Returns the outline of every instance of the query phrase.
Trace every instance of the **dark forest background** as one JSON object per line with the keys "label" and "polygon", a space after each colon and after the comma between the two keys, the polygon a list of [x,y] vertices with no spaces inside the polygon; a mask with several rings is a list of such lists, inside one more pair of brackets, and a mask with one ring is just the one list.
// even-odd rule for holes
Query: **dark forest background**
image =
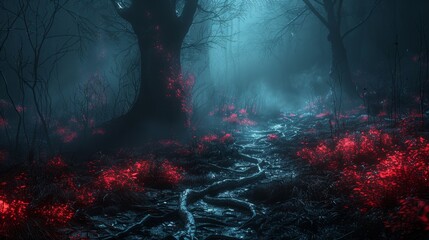
{"label": "dark forest background", "polygon": [[[144,110],[149,115],[162,115],[151,109],[180,108],[180,101],[191,101],[192,111],[192,124],[197,125],[207,121],[206,116],[218,106],[232,101],[239,106],[251,107],[259,113],[297,110],[316,100],[331,98],[332,108],[336,111],[354,101],[368,106],[368,113],[376,115],[388,109],[390,115],[412,106],[421,114],[427,110],[428,64],[428,20],[425,16],[429,3],[423,0],[403,1],[398,0],[386,1],[369,0],[357,1],[200,1],[191,14],[189,32],[183,32],[184,39],[178,52],[181,63],[177,72],[185,82],[192,83],[183,92],[182,100],[163,104],[155,98],[139,98],[139,92],[144,92],[141,82],[141,56],[145,56],[145,50],[140,51],[132,24],[120,16],[120,10],[130,6],[130,1],[24,1],[5,1],[1,2],[1,36],[0,40],[1,82],[1,144],[18,152],[25,152],[58,144],[58,140],[69,143],[93,135],[103,135],[106,127],[105,123],[124,115],[129,117],[121,123],[113,121],[117,132],[121,132],[132,119],[138,119]],[[330,3],[335,12],[333,21],[338,24],[339,28],[328,28],[316,13],[328,20],[327,10]],[[175,1],[174,11],[179,17],[192,1]],[[164,116],[165,119],[185,119],[184,113],[178,113],[176,117]],[[336,35],[344,35],[338,43],[332,43]],[[163,117],[154,117],[154,123]],[[157,66],[168,64],[160,62]]]}

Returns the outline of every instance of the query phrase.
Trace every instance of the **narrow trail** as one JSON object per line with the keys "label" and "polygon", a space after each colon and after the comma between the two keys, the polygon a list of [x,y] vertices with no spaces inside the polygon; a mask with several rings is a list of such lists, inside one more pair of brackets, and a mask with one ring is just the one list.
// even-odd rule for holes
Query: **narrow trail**
{"label": "narrow trail", "polygon": [[281,139],[292,140],[301,130],[280,117],[254,126],[243,126],[234,134],[233,155],[228,154],[223,157],[230,159],[231,165],[225,166],[212,161],[204,163],[208,169],[213,169],[210,173],[210,184],[190,184],[180,191],[148,189],[144,194],[147,201],[138,205],[133,205],[128,209],[114,209],[112,214],[94,215],[89,218],[96,224],[97,232],[105,233],[95,238],[105,240],[122,239],[258,239],[258,235],[252,227],[255,221],[269,211],[268,207],[261,205],[246,198],[246,192],[254,186],[267,184],[292,178],[296,175],[293,162],[284,158],[283,150],[278,148],[275,143]]}
{"label": "narrow trail", "polygon": [[[281,157],[273,143],[280,138],[291,139],[297,135],[299,129],[293,128],[283,123],[274,123],[277,121],[271,121],[266,124],[247,127],[234,136],[236,140],[233,147],[238,151],[238,157],[232,166],[224,169],[227,174],[227,179],[216,182],[202,190],[186,189],[181,195],[180,205],[182,214],[185,219],[186,224],[185,231],[180,232],[179,238],[183,237],[191,239],[195,237],[206,239],[257,239],[257,234],[247,225],[260,215],[265,213],[265,209],[261,206],[258,206],[246,199],[242,197],[244,192],[253,184],[265,184],[291,177],[296,173],[291,169],[283,169],[285,159]],[[188,202],[185,197],[190,194],[195,198]],[[272,140],[268,136],[273,136]],[[216,165],[216,168],[222,168]]]}

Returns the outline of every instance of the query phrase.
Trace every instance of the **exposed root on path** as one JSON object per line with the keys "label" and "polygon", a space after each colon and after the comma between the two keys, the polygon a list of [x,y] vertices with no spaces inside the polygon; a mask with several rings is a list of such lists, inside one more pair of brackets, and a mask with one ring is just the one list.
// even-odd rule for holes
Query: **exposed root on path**
{"label": "exposed root on path", "polygon": [[250,212],[251,216],[243,225],[240,226],[244,226],[255,218],[257,214],[256,212],[255,205],[246,201],[234,198],[221,198],[205,197],[203,200],[207,203],[220,206],[227,208],[235,208],[243,211],[247,211]]}
{"label": "exposed root on path", "polygon": [[128,236],[137,232],[143,228],[144,226],[153,227],[162,224],[163,222],[170,221],[177,218],[179,212],[178,211],[174,211],[161,216],[154,216],[149,214],[142,218],[141,220],[125,229],[111,236],[100,238],[100,240],[118,240],[123,239]]}
{"label": "exposed root on path", "polygon": [[[265,178],[265,171],[259,168],[259,170],[257,173],[250,176],[236,179],[227,179],[220,181],[214,183],[203,189],[199,190],[186,189],[180,196],[179,208],[179,212],[180,216],[185,223],[185,229],[180,235],[187,239],[195,239],[196,225],[195,219],[192,213],[188,208],[189,205],[205,198],[207,199],[206,196],[212,196],[230,190],[242,187],[249,184],[254,183],[260,180]],[[244,201],[240,201],[241,205],[238,201],[229,201],[229,204],[233,203],[242,207],[244,207]],[[252,217],[254,212],[255,214],[254,208],[247,206],[251,209]]]}
{"label": "exposed root on path", "polygon": [[259,170],[258,166],[256,165],[250,167],[245,170],[242,171],[231,169],[232,168],[222,167],[215,164],[208,163],[207,165],[211,167],[212,169],[216,169],[216,170],[229,172],[237,174],[250,174],[258,172]]}

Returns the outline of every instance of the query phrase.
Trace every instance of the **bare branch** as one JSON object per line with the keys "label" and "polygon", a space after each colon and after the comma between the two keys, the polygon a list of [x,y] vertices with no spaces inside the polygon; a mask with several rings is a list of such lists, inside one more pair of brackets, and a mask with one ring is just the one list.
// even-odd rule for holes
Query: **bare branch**
{"label": "bare branch", "polygon": [[301,12],[300,12],[293,18],[284,26],[279,30],[277,35],[280,37],[283,35],[282,33],[291,26],[309,10],[308,8],[303,8]]}
{"label": "bare branch", "polygon": [[376,0],[374,3],[374,4],[370,10],[365,18],[353,27],[351,28],[343,34],[341,38],[344,39],[346,37],[355,30],[364,24],[371,16],[373,12],[377,6],[381,1],[382,0]]}
{"label": "bare branch", "polygon": [[314,6],[309,0],[303,0],[303,1],[311,11],[325,26],[329,28],[329,25],[327,21],[321,14]]}

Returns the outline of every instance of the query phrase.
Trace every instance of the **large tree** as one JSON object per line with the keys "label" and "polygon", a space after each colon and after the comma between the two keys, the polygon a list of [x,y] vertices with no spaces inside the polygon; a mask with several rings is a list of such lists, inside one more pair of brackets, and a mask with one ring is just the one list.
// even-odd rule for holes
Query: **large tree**
{"label": "large tree", "polygon": [[328,30],[328,40],[331,46],[332,55],[331,74],[331,78],[341,85],[342,89],[347,96],[352,98],[358,96],[355,84],[353,81],[346,49],[344,42],[344,40],[348,35],[361,26],[369,19],[379,0],[376,0],[373,6],[365,17],[355,25],[347,30],[342,29],[343,11],[343,4],[344,0],[303,0],[308,9],[313,13]]}
{"label": "large tree", "polygon": [[198,4],[198,0],[184,0],[182,8],[178,8],[178,0],[133,0],[128,3],[112,0],[119,15],[130,24],[137,38],[141,57],[141,73],[140,88],[135,102],[128,112],[121,117],[113,121],[108,128],[114,135],[128,133],[145,135],[152,134],[152,131],[162,131],[167,132],[176,131],[184,128],[190,108],[187,104],[187,89],[188,79],[182,75],[181,66],[181,50],[183,42],[193,21]]}

